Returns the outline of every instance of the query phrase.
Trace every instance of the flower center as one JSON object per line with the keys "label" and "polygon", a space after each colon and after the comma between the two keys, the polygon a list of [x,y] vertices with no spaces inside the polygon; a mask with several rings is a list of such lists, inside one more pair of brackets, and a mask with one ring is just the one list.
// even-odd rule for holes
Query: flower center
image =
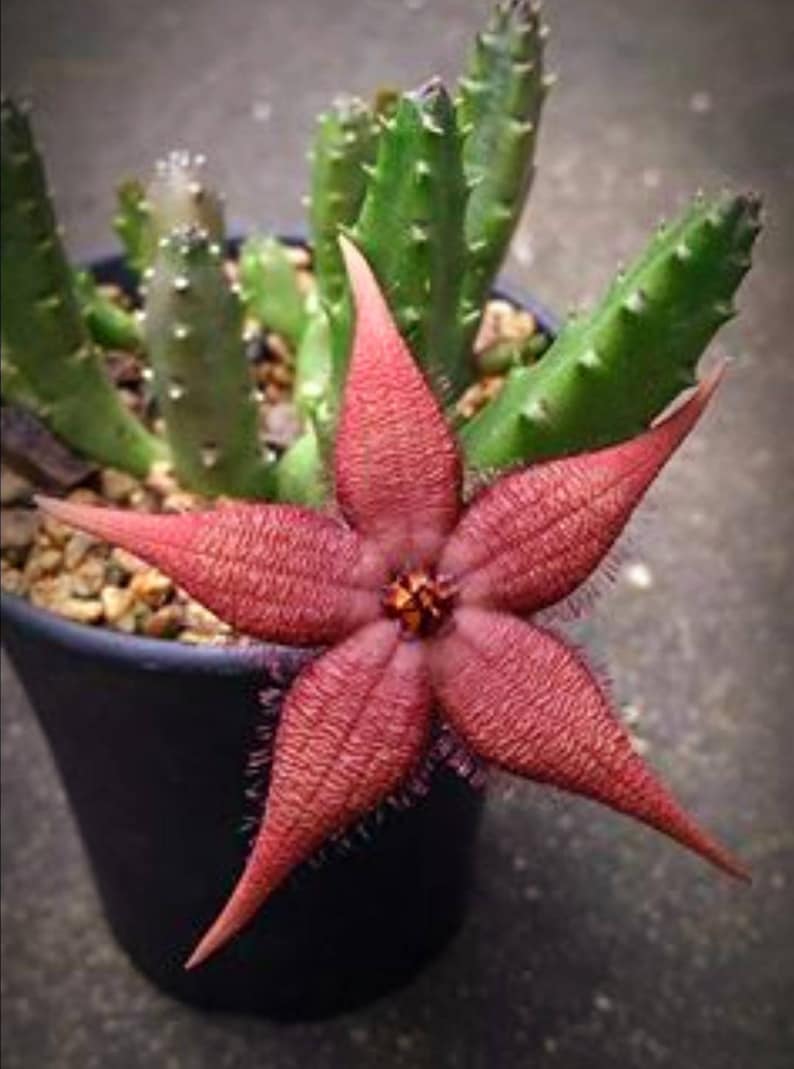
{"label": "flower center", "polygon": [[432,571],[417,569],[398,574],[384,589],[381,601],[386,616],[400,621],[403,631],[408,636],[425,637],[435,634],[448,617],[457,594],[457,586],[451,578],[438,576]]}

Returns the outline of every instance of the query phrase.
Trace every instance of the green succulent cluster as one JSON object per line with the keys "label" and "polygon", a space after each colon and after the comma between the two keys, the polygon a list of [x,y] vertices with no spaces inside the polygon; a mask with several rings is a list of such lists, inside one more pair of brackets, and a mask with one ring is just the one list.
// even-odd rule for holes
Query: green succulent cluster
{"label": "green succulent cluster", "polygon": [[[204,177],[203,160],[178,151],[159,164],[149,184],[128,180],[119,189],[115,228],[140,285],[137,312],[109,298],[89,273],[69,266],[26,111],[7,99],[2,103],[2,368],[5,399],[30,409],[70,446],[102,463],[142,475],[155,460],[169,459],[184,486],[204,494],[322,503],[329,489],[325,475],[350,349],[353,310],[337,238],[344,230],[360,245],[377,275],[400,330],[444,405],[452,405],[476,379],[473,345],[483,311],[530,191],[541,108],[551,80],[543,71],[544,29],[537,6],[524,0],[497,3],[452,96],[437,79],[408,94],[381,92],[372,106],[357,98],[339,97],[319,119],[310,152],[309,231],[315,286],[307,293],[282,242],[254,235],[239,250],[236,280],[227,270],[223,200]],[[637,434],[693,381],[698,359],[718,327],[733,314],[732,299],[746,270],[760,224],[757,198],[725,195],[711,200],[699,198],[675,224],[659,231],[631,268],[621,274],[591,314],[570,320],[539,360],[510,360],[502,392],[459,429],[469,466],[488,471],[608,444]],[[258,400],[246,354],[245,322],[282,335],[294,355],[294,398],[304,432],[282,456],[270,457],[262,447]],[[103,351],[128,350],[148,361],[164,435],[154,436],[125,407],[106,374]]]}

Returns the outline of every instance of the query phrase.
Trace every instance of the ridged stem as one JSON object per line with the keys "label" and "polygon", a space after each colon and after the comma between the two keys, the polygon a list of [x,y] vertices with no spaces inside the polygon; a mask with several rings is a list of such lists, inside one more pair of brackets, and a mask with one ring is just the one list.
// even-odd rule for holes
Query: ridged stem
{"label": "ridged stem", "polygon": [[222,248],[203,231],[189,227],[178,229],[161,241],[148,288],[145,316],[145,338],[154,374],[154,388],[166,425],[175,471],[184,485],[207,496],[270,497],[272,488],[271,472],[263,460],[259,438],[258,405],[242,339],[242,308],[240,299],[225,277]]}
{"label": "ridged stem", "polygon": [[37,398],[34,410],[53,432],[78,451],[99,462],[142,476],[155,460],[164,456],[164,446],[128,411],[106,375],[100,356],[92,342],[75,296],[72,271],[66,257],[48,192],[43,163],[36,149],[26,113],[9,100],[2,101],[2,219],[0,241],[0,272],[2,276],[2,329],[4,365],[16,368],[28,394]]}
{"label": "ridged stem", "polygon": [[717,329],[734,315],[733,296],[751,264],[751,248],[760,229],[760,201],[753,195],[726,195],[711,201],[700,199],[671,227],[662,228],[627,273],[621,274],[592,313],[571,320],[536,366],[512,369],[500,394],[460,432],[469,464],[478,469],[490,469],[593,449],[632,437],[645,428],[683,390],[695,382],[697,362]]}

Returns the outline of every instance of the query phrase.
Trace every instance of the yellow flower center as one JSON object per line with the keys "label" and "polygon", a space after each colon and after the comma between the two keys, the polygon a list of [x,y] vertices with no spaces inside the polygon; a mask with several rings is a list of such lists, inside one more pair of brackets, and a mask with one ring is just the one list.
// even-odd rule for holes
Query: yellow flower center
{"label": "yellow flower center", "polygon": [[405,635],[413,637],[425,637],[435,634],[446,620],[453,606],[457,591],[454,581],[449,578],[436,576],[434,572],[418,569],[401,573],[394,578],[383,591],[382,604],[385,614],[390,618],[399,620]]}

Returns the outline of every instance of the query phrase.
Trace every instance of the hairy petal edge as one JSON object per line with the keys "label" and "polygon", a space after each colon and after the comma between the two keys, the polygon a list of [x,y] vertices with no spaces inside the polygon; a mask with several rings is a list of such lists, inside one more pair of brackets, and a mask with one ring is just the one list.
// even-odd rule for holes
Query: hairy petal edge
{"label": "hairy petal edge", "polygon": [[288,505],[238,505],[200,512],[171,515],[152,515],[39,497],[36,503],[50,516],[124,548],[158,568],[210,610],[239,631],[271,641],[307,645],[321,644],[338,639],[379,614],[378,588],[382,579],[378,562],[358,536],[341,523],[316,511]]}
{"label": "hairy petal edge", "polygon": [[286,699],[276,738],[272,773],[264,818],[247,866],[228,903],[188,961],[187,968],[197,966],[248,923],[266,899],[296,865],[306,859],[332,835],[346,829],[396,789],[417,766],[427,743],[431,697],[423,645],[401,641],[394,621],[380,621],[365,627],[303,670]]}
{"label": "hairy petal edge", "polygon": [[747,871],[689,817],[633,748],[629,736],[612,710],[611,703],[584,661],[559,638],[509,615],[473,608],[458,609],[454,627],[433,642],[429,660],[434,688],[453,727],[477,754],[513,773],[594,799],[654,827],[732,875],[747,878]]}
{"label": "hairy petal edge", "polygon": [[461,583],[461,602],[529,615],[564,599],[590,576],[614,544],[654,479],[699,419],[720,380],[722,368],[701,383],[689,400],[663,421],[634,439],[605,449],[558,460],[547,461],[499,479],[472,503],[443,550],[440,570],[456,575]]}

